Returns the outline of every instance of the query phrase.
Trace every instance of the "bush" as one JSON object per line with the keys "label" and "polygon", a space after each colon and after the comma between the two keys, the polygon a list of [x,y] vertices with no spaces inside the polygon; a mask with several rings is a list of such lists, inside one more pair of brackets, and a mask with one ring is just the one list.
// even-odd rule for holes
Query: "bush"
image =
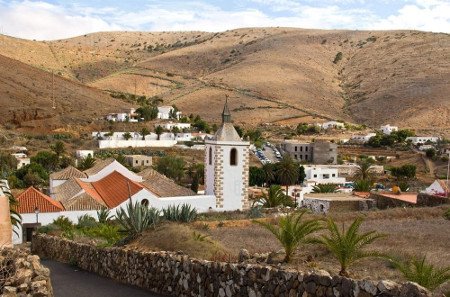
{"label": "bush", "polygon": [[354,182],[354,191],[363,192],[369,192],[371,188],[371,184],[369,180],[358,180]]}
{"label": "bush", "polygon": [[434,148],[430,148],[426,150],[425,153],[427,157],[428,158],[432,159],[433,158],[436,156],[436,150]]}
{"label": "bush", "polygon": [[313,186],[312,192],[315,193],[335,193],[337,190],[337,185],[335,184],[320,184]]}
{"label": "bush", "polygon": [[106,243],[99,245],[104,247],[108,246],[112,246],[118,242],[122,237],[120,233],[119,227],[117,226],[106,224],[99,224],[93,228],[88,229],[84,230],[84,234],[90,237],[103,239]]}
{"label": "bush", "polygon": [[336,64],[341,60],[343,56],[342,52],[338,52],[335,57],[333,61],[334,64]]}
{"label": "bush", "polygon": [[448,220],[450,220],[450,208],[446,210],[444,214],[444,217]]}
{"label": "bush", "polygon": [[196,220],[198,213],[197,215],[197,210],[190,205],[185,203],[184,204],[175,206],[176,205],[171,205],[164,209],[163,210],[163,216],[165,220],[176,222],[191,222],[195,220]]}
{"label": "bush", "polygon": [[96,226],[98,224],[94,217],[93,217],[88,214],[84,214],[84,215],[78,217],[78,221],[77,228],[81,229],[88,228],[92,228]]}
{"label": "bush", "polygon": [[248,218],[254,219],[263,217],[262,208],[258,206],[255,206],[251,207],[248,213]]}
{"label": "bush", "polygon": [[58,227],[62,230],[64,231],[68,230],[73,229],[74,225],[73,224],[67,217],[63,216],[59,216],[59,217],[53,220],[52,224]]}

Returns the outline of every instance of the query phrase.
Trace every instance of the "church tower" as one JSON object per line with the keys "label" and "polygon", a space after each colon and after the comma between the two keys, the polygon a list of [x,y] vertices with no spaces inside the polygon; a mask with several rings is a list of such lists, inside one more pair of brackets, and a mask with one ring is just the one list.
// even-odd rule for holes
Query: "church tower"
{"label": "church tower", "polygon": [[241,210],[249,208],[248,194],[249,174],[249,142],[242,141],[234,127],[231,121],[231,116],[226,100],[222,114],[222,124],[215,134],[212,140],[205,140],[205,195],[215,195],[216,199],[216,210],[221,211],[226,211]]}

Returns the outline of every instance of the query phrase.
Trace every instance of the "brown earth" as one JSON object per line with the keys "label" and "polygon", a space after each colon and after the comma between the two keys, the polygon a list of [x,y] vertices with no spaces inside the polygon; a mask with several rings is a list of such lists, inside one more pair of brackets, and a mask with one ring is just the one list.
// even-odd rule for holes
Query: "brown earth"
{"label": "brown earth", "polygon": [[[249,28],[216,33],[194,32],[107,32],[90,34],[65,40],[38,42],[17,39],[0,35],[0,54],[47,71],[54,70],[56,74],[98,89],[111,90],[162,97],[165,104],[175,104],[186,114],[199,114],[209,121],[218,121],[225,94],[230,95],[230,105],[236,122],[251,125],[276,122],[280,124],[296,122],[295,118],[315,119],[319,122],[330,119],[361,123],[376,127],[381,124],[389,123],[426,132],[450,135],[450,112],[447,95],[450,91],[450,35],[412,31],[335,31],[282,28]],[[102,95],[105,105],[121,107],[121,103]],[[24,105],[14,97],[6,94],[12,106]],[[62,123],[56,114],[51,117],[57,125]],[[43,96],[35,96],[38,100],[49,100]],[[24,75],[22,84],[27,84],[28,78]],[[335,59],[340,51],[342,60]],[[70,95],[76,98],[77,89]]]}

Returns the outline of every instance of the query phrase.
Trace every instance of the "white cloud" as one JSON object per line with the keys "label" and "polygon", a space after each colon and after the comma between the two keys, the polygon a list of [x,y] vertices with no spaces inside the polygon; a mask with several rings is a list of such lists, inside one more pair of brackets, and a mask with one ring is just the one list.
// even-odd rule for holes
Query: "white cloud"
{"label": "white cloud", "polygon": [[[365,0],[324,0],[320,2],[309,0],[300,1],[290,0],[249,0],[239,9],[228,8],[223,9],[205,2],[206,0],[171,2],[152,2],[138,11],[125,11],[115,7],[97,8],[73,4],[64,6],[50,4],[44,1],[20,0],[12,2],[0,1],[0,28],[3,33],[29,39],[56,39],[100,31],[126,30],[169,31],[181,30],[220,31],[243,27],[268,27],[273,26],[327,29],[413,29],[442,32],[450,32],[450,3],[445,0],[405,0],[403,7],[385,18],[378,16],[364,5]],[[379,0],[378,4],[388,7],[391,0]]]}
{"label": "white cloud", "polygon": [[22,38],[43,40],[48,39],[55,39],[62,38],[100,31],[121,30],[125,28],[116,24],[110,24],[98,16],[71,11],[62,7],[44,2],[20,1],[22,2],[13,2],[9,4],[0,3],[0,25],[2,33]]}
{"label": "white cloud", "polygon": [[379,20],[373,24],[367,26],[367,28],[374,29],[380,29],[384,30],[391,29],[412,29],[425,31],[442,32],[450,33],[450,2],[438,0],[418,0],[413,4],[407,4],[400,9],[397,14],[391,15],[384,19]]}

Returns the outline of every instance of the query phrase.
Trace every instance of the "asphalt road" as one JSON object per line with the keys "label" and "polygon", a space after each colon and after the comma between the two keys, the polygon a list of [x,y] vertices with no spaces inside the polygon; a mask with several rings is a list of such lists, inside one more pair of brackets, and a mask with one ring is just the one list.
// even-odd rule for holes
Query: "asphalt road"
{"label": "asphalt road", "polygon": [[42,260],[42,264],[49,268],[51,272],[51,279],[55,297],[124,297],[128,296],[137,297],[163,297],[160,295],[154,294],[148,291],[136,287],[123,284],[107,278],[105,278],[89,272],[81,270],[75,267],[65,264],[50,260]]}

